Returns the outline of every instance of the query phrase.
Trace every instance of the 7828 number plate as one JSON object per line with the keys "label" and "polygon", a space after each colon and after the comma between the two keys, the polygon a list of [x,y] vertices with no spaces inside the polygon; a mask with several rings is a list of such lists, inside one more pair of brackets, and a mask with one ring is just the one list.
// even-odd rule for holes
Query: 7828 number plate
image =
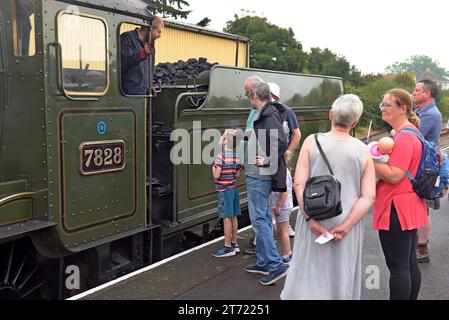
{"label": "7828 number plate", "polygon": [[79,148],[80,150],[80,167],[82,175],[89,175],[110,172],[123,170],[125,166],[125,144],[123,140],[116,140],[114,141],[86,142],[81,144]]}

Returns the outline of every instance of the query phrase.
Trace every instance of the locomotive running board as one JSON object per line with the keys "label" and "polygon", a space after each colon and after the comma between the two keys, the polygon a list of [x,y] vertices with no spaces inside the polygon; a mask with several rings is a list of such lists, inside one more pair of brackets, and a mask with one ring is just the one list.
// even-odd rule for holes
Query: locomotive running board
{"label": "locomotive running board", "polygon": [[9,239],[14,237],[21,236],[43,229],[55,226],[56,223],[45,221],[35,220],[31,220],[26,222],[18,223],[0,227],[0,242],[3,242]]}

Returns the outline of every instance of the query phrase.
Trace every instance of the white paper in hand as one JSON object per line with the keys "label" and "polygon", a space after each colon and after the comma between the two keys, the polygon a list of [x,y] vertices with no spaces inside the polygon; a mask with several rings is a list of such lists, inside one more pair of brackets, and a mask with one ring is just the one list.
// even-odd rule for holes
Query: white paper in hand
{"label": "white paper in hand", "polygon": [[334,236],[332,234],[328,233],[327,234],[327,238],[326,238],[322,235],[315,240],[316,243],[320,244],[324,244],[332,240],[333,238],[334,240]]}

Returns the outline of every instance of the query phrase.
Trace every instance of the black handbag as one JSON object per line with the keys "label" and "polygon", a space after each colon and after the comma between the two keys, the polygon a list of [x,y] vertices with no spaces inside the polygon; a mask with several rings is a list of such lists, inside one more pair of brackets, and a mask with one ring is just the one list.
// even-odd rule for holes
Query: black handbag
{"label": "black handbag", "polygon": [[334,176],[334,174],[324,153],[318,140],[318,135],[314,134],[318,149],[328,168],[331,175],[318,176],[309,178],[307,182],[303,193],[304,211],[311,219],[320,220],[331,218],[339,215],[342,213],[341,198],[341,184]]}

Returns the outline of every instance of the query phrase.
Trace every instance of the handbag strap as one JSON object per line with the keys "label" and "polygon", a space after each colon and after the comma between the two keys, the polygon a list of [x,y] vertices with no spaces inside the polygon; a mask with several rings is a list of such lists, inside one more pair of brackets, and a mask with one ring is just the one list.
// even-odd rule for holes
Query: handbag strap
{"label": "handbag strap", "polygon": [[327,167],[330,172],[331,175],[334,176],[334,174],[331,168],[327,158],[323,151],[321,146],[318,140],[318,134],[314,134],[315,140],[320,153],[323,159],[324,160]]}

